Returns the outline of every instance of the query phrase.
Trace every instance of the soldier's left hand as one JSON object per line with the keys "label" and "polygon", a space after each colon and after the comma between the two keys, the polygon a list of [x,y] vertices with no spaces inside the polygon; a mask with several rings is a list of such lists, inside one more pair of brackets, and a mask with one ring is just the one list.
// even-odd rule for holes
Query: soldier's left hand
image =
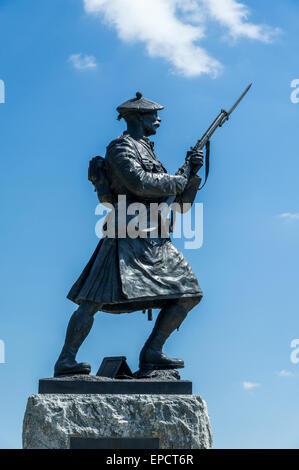
{"label": "soldier's left hand", "polygon": [[192,150],[188,152],[187,153],[187,157],[189,160],[192,166],[192,172],[195,173],[203,166],[204,156],[204,155],[203,151],[200,151]]}

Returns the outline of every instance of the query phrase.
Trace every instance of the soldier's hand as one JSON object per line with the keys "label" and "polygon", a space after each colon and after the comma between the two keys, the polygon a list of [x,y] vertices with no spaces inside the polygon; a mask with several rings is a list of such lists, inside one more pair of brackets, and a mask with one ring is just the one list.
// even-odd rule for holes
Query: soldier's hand
{"label": "soldier's hand", "polygon": [[200,151],[192,150],[188,152],[187,153],[187,159],[189,160],[191,167],[191,172],[193,175],[197,173],[203,165],[204,157],[203,151]]}
{"label": "soldier's hand", "polygon": [[185,189],[185,191],[189,189],[190,188],[194,188],[198,189],[201,183],[202,179],[202,178],[197,175],[191,177]]}
{"label": "soldier's hand", "polygon": [[98,173],[99,165],[101,161],[101,157],[97,156],[93,158],[92,158],[89,163],[88,174],[88,180],[92,182],[92,183],[96,183],[98,179]]}

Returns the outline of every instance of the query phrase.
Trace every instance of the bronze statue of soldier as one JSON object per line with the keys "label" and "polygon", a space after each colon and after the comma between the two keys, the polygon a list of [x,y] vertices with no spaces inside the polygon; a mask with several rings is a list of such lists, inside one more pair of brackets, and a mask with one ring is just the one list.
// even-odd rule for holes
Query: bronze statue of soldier
{"label": "bronze statue of soldier", "polygon": [[[152,332],[141,350],[139,361],[140,370],[145,372],[157,369],[173,369],[185,367],[182,359],[168,358],[162,351],[163,346],[168,337],[181,325],[190,310],[200,302],[203,293],[189,264],[180,252],[173,245],[169,236],[141,237],[118,236],[117,226],[115,238],[103,236],[86,267],[68,294],[68,298],[79,306],[70,319],[63,348],[55,366],[54,375],[81,374],[89,374],[91,369],[89,363],[76,363],[76,354],[92,328],[95,312],[102,311],[117,314],[133,312],[148,309],[160,309]],[[158,112],[163,109],[161,105],[142,97],[141,93],[136,93],[136,98],[129,100],[118,107],[119,117],[126,121],[127,131],[108,145],[104,162],[106,178],[104,182],[98,167],[99,161],[97,157],[90,162],[89,177],[98,193],[100,201],[110,202],[117,213],[120,209],[118,201],[119,195],[126,196],[126,205],[140,201],[147,207],[152,203],[160,203],[171,198],[181,204],[186,198],[190,200],[190,189],[193,201],[201,179],[196,174],[203,164],[203,152],[196,149],[188,153],[188,161],[178,175],[170,175],[155,155],[153,142],[148,137],[155,134],[161,122]],[[108,191],[106,198],[103,194]]]}

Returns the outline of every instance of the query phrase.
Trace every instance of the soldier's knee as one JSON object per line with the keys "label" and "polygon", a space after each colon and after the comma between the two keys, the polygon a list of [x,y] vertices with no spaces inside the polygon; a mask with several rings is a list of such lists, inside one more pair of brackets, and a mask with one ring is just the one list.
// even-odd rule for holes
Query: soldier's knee
{"label": "soldier's knee", "polygon": [[200,297],[195,297],[189,300],[192,300],[192,304],[191,309],[192,309],[197,305],[199,304],[202,298],[202,296]]}
{"label": "soldier's knee", "polygon": [[79,315],[86,314],[93,315],[99,310],[99,306],[96,304],[92,302],[86,301],[82,301],[84,302],[81,302],[77,311],[77,312]]}
{"label": "soldier's knee", "polygon": [[177,301],[178,305],[182,306],[182,307],[187,313],[195,307],[200,302],[201,298],[202,297],[191,297],[189,298],[182,298]]}

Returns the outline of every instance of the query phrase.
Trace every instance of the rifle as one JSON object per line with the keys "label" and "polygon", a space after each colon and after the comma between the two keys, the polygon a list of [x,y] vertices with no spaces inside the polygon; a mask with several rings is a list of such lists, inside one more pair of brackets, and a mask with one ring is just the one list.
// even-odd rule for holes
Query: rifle
{"label": "rifle", "polygon": [[[222,127],[222,126],[229,118],[232,113],[247,93],[253,84],[251,82],[242,94],[228,112],[223,109],[221,111],[217,117],[208,129],[203,135],[197,142],[194,147],[191,147],[190,152],[188,152],[184,165],[179,169],[176,175],[181,175],[185,173],[188,167],[190,173],[190,160],[192,152],[203,150],[206,146],[206,152],[205,178],[204,182],[200,188],[198,188],[199,190],[203,188],[207,181],[209,172],[209,157],[210,143],[210,139],[218,127]],[[177,196],[170,196],[166,202],[169,205],[173,203]]]}

